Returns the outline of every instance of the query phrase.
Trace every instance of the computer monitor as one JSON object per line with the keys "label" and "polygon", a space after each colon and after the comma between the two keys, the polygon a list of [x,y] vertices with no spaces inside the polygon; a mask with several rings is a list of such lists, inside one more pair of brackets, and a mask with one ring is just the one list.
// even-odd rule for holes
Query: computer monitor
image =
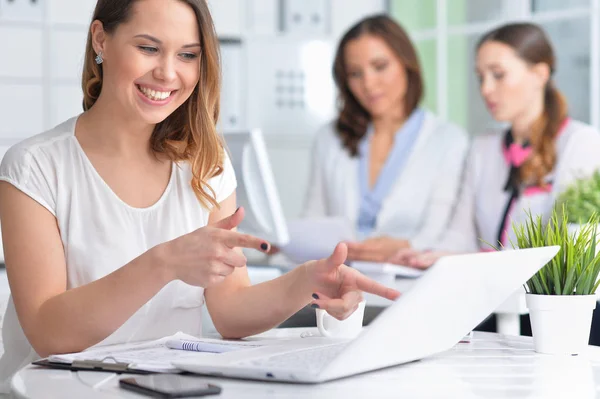
{"label": "computer monitor", "polygon": [[289,240],[289,236],[286,222],[283,212],[268,156],[263,136],[260,128],[246,131],[227,131],[223,134],[237,178],[237,201],[239,206],[243,206],[245,210],[245,217],[239,227],[240,231],[263,238],[275,245],[280,246],[287,244]]}

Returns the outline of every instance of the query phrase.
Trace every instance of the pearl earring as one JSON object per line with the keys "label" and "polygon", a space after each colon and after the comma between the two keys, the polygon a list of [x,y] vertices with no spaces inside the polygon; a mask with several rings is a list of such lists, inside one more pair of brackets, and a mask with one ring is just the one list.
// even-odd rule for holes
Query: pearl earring
{"label": "pearl earring", "polygon": [[100,51],[95,58],[95,62],[99,65],[103,63],[102,51]]}

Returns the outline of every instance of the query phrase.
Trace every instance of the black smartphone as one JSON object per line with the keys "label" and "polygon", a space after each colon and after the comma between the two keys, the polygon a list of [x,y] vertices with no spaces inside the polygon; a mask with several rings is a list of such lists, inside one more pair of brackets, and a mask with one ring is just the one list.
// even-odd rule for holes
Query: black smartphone
{"label": "black smartphone", "polygon": [[177,398],[212,395],[221,393],[221,388],[216,385],[208,383],[201,378],[193,376],[173,374],[154,374],[152,375],[143,375],[124,378],[120,379],[119,383],[122,388],[130,390],[157,398]]}

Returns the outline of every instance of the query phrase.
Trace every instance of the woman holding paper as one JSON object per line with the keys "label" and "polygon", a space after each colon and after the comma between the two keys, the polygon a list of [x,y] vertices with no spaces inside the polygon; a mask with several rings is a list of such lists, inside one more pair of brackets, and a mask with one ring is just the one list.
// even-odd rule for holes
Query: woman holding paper
{"label": "woman holding paper", "polygon": [[481,94],[490,112],[496,120],[510,123],[509,129],[479,136],[475,139],[465,172],[460,199],[450,227],[442,239],[425,252],[400,250],[391,261],[426,269],[443,255],[458,252],[467,252],[491,249],[487,243],[503,245],[509,247],[513,236],[512,224],[524,222],[528,213],[548,216],[553,208],[556,198],[574,179],[588,175],[600,167],[600,133],[591,126],[569,118],[565,98],[555,86],[552,77],[555,71],[555,58],[550,41],[540,27],[529,23],[516,23],[499,27],[484,35],[477,46],[476,62]]}
{"label": "woman holding paper", "polygon": [[458,193],[461,172],[468,147],[468,137],[463,130],[438,118],[434,114],[419,107],[423,93],[421,70],[415,49],[405,31],[388,16],[381,15],[364,19],[349,30],[340,42],[334,64],[333,73],[340,95],[340,113],[335,121],[318,132],[313,151],[309,184],[303,215],[307,218],[340,217],[348,220],[357,233],[360,242],[349,243],[349,258],[354,260],[385,261],[400,248],[427,248],[439,240],[449,220]]}
{"label": "woman holding paper", "polygon": [[235,174],[215,128],[219,113],[220,73],[218,43],[206,0],[98,0],[88,36],[83,73],[84,112],[49,131],[26,140],[9,149],[0,166],[0,211],[7,272],[12,293],[3,326],[5,352],[0,362],[0,375],[4,391],[12,373],[42,355],[80,351],[91,346],[154,339],[180,331],[197,336],[201,335],[201,308],[205,302],[219,332],[226,337],[243,337],[264,331],[276,326],[310,302],[340,319],[348,317],[360,303],[363,290],[394,300],[400,293],[377,284],[344,265],[348,248],[341,243],[328,258],[307,263],[280,278],[251,287],[240,247],[269,251],[268,242],[234,231],[244,216],[244,209],[236,209]]}

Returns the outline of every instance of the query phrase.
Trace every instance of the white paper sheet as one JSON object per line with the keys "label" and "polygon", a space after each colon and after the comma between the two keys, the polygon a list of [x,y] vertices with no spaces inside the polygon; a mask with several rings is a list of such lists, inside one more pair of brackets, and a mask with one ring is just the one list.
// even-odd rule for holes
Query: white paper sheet
{"label": "white paper sheet", "polygon": [[[179,370],[171,364],[175,361],[187,360],[204,356],[213,356],[217,355],[214,350],[217,344],[223,347],[241,349],[249,349],[260,346],[271,344],[270,340],[258,341],[225,341],[217,339],[199,338],[180,333],[153,341],[137,343],[113,345],[102,347],[95,347],[83,352],[49,356],[48,361],[70,364],[76,360],[87,360],[122,363],[127,363],[131,369],[141,370],[164,373],[173,373]],[[212,353],[171,349],[165,345],[169,340],[186,340],[204,343],[212,348]]]}
{"label": "white paper sheet", "polygon": [[390,263],[369,262],[359,261],[352,261],[351,266],[366,275],[379,274],[392,274],[398,277],[413,278],[419,278],[424,272],[423,270],[406,266],[392,264]]}
{"label": "white paper sheet", "polygon": [[346,219],[342,218],[309,218],[290,221],[288,224],[288,230],[290,238],[289,243],[281,248],[282,253],[292,261],[299,264],[311,260],[321,259],[330,256],[336,245],[342,241],[355,241],[354,229]]}
{"label": "white paper sheet", "polygon": [[[356,241],[355,231],[347,219],[330,217],[332,218],[311,218],[295,220],[288,223],[288,230],[290,237],[289,243],[281,248],[281,252],[290,260],[297,264],[303,263],[307,261],[325,258],[329,256],[340,241]],[[350,265],[365,274],[390,274],[401,277],[414,278],[420,277],[424,272],[419,269],[387,263],[353,261]]]}
{"label": "white paper sheet", "polygon": [[265,345],[257,342],[237,341],[213,340],[204,338],[202,339],[171,339],[166,342],[166,346],[171,349],[184,350],[211,353],[221,353],[239,350],[260,347]]}

